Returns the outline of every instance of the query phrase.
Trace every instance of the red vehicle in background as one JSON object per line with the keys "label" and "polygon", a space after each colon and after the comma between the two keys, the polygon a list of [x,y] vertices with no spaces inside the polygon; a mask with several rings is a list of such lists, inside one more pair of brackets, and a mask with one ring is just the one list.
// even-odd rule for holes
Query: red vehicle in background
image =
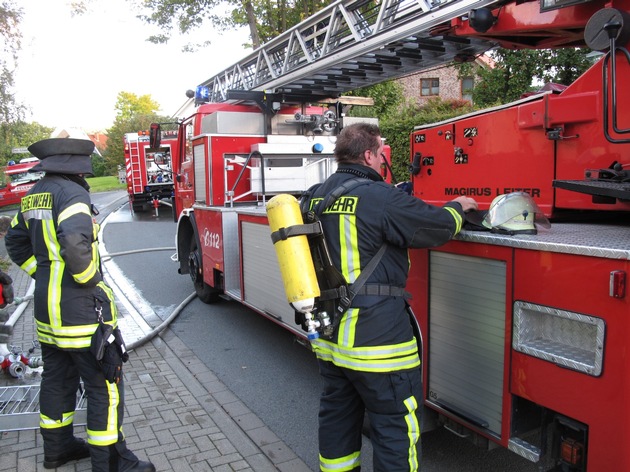
{"label": "red vehicle in background", "polygon": [[32,157],[21,159],[19,163],[13,163],[10,161],[8,165],[2,169],[2,179],[0,179],[0,206],[6,206],[20,203],[21,198],[32,188],[37,181],[43,177],[44,172],[32,172],[31,169],[39,163],[39,159]]}
{"label": "red vehicle in background", "polygon": [[129,196],[130,209],[134,212],[146,211],[150,207],[156,208],[160,201],[170,201],[173,195],[173,162],[177,162],[176,146],[177,140],[177,131],[162,131],[161,145],[155,149],[150,147],[148,130],[138,132],[126,133],[123,137],[127,187]]}

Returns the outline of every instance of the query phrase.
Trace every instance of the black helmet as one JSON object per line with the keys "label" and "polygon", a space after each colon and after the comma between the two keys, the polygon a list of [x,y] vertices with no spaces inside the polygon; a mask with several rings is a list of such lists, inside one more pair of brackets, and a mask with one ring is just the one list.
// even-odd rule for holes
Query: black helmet
{"label": "black helmet", "polygon": [[62,174],[92,174],[91,154],[93,153],[95,146],[91,140],[84,139],[64,138],[53,138],[39,141],[28,147],[28,149],[34,156],[39,158],[42,161],[31,169],[34,171],[41,171]]}

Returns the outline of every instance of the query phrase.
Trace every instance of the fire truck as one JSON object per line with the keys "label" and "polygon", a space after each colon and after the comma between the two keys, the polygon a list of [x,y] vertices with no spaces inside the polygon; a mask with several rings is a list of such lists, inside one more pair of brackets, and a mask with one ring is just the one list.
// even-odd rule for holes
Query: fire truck
{"label": "fire truck", "polygon": [[174,153],[176,149],[177,131],[162,131],[163,137],[159,147],[151,148],[150,143],[149,131],[138,131],[140,132],[127,133],[123,135],[125,166],[126,170],[126,181],[130,207],[133,212],[145,211],[149,207],[156,207],[164,200],[170,201],[173,196],[173,170]]}
{"label": "fire truck", "polygon": [[[602,53],[601,58],[571,86],[532,95],[516,102],[410,130],[409,164],[414,195],[438,206],[460,195],[472,195],[486,211],[497,195],[527,191],[552,224],[534,234],[512,234],[467,227],[450,243],[438,248],[410,251],[409,290],[414,317],[411,321],[421,345],[425,401],[425,430],[440,426],[487,447],[503,446],[551,471],[630,471],[630,391],[629,376],[630,302],[627,287],[630,256],[630,89],[625,85],[630,77],[630,0],[507,0],[385,1],[339,0],[256,50],[235,65],[199,85],[194,95],[198,112],[181,122],[178,140],[179,164],[174,183],[178,212],[176,239],[179,273],[190,275],[199,298],[208,303],[224,298],[237,301],[304,338],[285,295],[265,211],[266,200],[277,193],[298,194],[336,170],[332,156],[337,131],[358,119],[350,117],[343,93],[440,64],[467,61],[497,46],[526,49],[585,46]],[[159,126],[151,129],[158,138]]]}
{"label": "fire truck", "polygon": [[0,189],[0,206],[5,206],[18,204],[23,196],[34,186],[37,181],[43,177],[44,172],[31,172],[31,169],[40,161],[36,157],[22,159],[17,163],[11,163],[2,169],[4,176],[4,180],[1,184]]}

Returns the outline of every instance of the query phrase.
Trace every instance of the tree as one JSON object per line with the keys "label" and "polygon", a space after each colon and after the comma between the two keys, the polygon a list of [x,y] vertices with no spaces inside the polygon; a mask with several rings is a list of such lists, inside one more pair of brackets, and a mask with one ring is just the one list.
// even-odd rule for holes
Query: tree
{"label": "tree", "polygon": [[124,122],[140,116],[155,114],[160,107],[158,103],[152,99],[150,95],[145,95],[139,96],[133,93],[127,92],[120,92],[117,97],[117,101],[115,107],[116,113],[115,122]]}
{"label": "tree", "polygon": [[374,105],[369,107],[365,106],[356,106],[349,112],[350,116],[364,116],[377,117],[381,118],[397,112],[404,100],[403,89],[396,81],[386,81],[370,86],[361,88],[345,94],[349,96],[368,97],[374,99]]}
{"label": "tree", "polygon": [[562,49],[546,50],[546,60],[541,66],[539,73],[539,78],[544,82],[553,82],[569,86],[593,64],[593,58],[589,57],[591,50],[587,48],[560,48]]}
{"label": "tree", "polygon": [[22,105],[16,103],[12,90],[14,83],[13,74],[13,70],[17,61],[17,54],[21,46],[21,34],[19,27],[22,17],[22,10],[16,6],[12,0],[3,0],[0,4],[0,37],[5,45],[0,52],[0,123],[9,123],[20,119],[24,114],[24,109]]}
{"label": "tree", "polygon": [[[493,52],[495,67],[490,69],[478,68],[477,72],[479,79],[473,91],[473,101],[477,107],[485,107],[517,100],[522,94],[536,89],[534,83],[552,82],[569,85],[587,69],[593,63],[587,56],[590,50],[583,48],[572,48],[536,50],[510,50],[500,48]],[[460,77],[471,74],[471,64],[464,64],[459,66],[460,70]]]}
{"label": "tree", "polygon": [[[165,0],[145,0],[144,5],[148,13],[138,16],[143,20],[160,28],[161,34],[150,37],[149,41],[156,43],[167,43],[175,30],[182,34],[188,34],[208,23],[214,28],[225,31],[245,26],[249,28],[252,48],[256,48],[305,19],[329,4],[326,0]],[[200,46],[208,45],[207,41]]]}
{"label": "tree", "polygon": [[18,148],[25,148],[38,141],[44,139],[48,139],[53,131],[53,128],[46,127],[35,122],[31,123],[27,123],[23,121],[19,120],[14,122],[6,122],[0,123],[0,165],[4,166],[10,160],[16,160],[19,156],[12,153],[13,149]]}
{"label": "tree", "polygon": [[103,159],[102,163],[99,163],[98,170],[103,175],[116,175],[119,166],[124,166],[124,151],[123,137],[125,133],[149,130],[151,122],[159,122],[170,121],[169,118],[158,115],[157,111],[160,107],[158,103],[153,100],[150,95],[146,95],[138,96],[135,94],[127,92],[119,92],[115,108],[117,111],[113,126],[107,130],[108,138],[108,144]]}

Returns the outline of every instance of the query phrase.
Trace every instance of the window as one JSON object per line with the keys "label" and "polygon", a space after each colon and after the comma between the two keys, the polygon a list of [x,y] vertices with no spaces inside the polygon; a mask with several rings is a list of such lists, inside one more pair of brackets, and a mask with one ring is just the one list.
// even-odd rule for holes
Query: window
{"label": "window", "polygon": [[439,95],[439,79],[435,78],[429,79],[421,79],[421,96],[430,96]]}
{"label": "window", "polygon": [[461,83],[462,91],[462,99],[468,100],[472,103],[473,98],[474,78],[470,77],[463,78]]}

